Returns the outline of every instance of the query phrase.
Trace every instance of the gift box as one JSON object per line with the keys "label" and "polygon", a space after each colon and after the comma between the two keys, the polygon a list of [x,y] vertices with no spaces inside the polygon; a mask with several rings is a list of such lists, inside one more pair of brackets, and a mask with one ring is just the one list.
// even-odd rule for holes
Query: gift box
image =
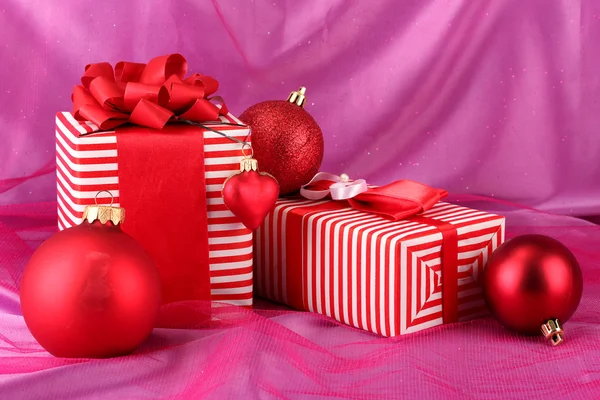
{"label": "gift box", "polygon": [[[252,235],[224,205],[221,192],[224,181],[239,170],[243,143],[249,133],[249,129],[221,105],[214,105],[204,97],[216,89],[214,79],[197,74],[185,79],[187,65],[180,55],[156,58],[147,64],[119,63],[113,72],[106,63],[91,65],[73,94],[75,112],[59,112],[56,117],[58,205],[59,230],[65,229],[80,223],[85,206],[95,204],[111,204],[126,208],[126,220],[122,227],[148,251],[156,263],[163,286],[163,302],[194,300],[210,300],[245,306],[252,305]],[[108,80],[109,86],[99,89]],[[134,92],[141,88],[141,95]]]}
{"label": "gift box", "polygon": [[320,200],[315,202],[301,197],[279,200],[274,210],[255,233],[255,291],[257,295],[299,309],[323,314],[349,325],[385,336],[394,336],[418,331],[445,323],[466,320],[485,314],[486,308],[477,279],[489,256],[504,240],[504,217],[444,202],[438,202],[425,212],[396,221],[357,208],[365,208],[363,202],[352,207],[345,201]]}

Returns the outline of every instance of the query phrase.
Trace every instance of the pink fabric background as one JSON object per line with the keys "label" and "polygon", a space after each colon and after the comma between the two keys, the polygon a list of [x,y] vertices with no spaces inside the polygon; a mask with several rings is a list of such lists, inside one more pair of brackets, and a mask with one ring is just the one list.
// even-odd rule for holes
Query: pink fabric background
{"label": "pink fabric background", "polygon": [[[0,397],[9,399],[52,398],[62,399],[253,398],[548,398],[594,398],[600,393],[600,332],[598,310],[600,303],[600,227],[577,217],[597,218],[600,214],[600,67],[600,4],[594,0],[354,1],[117,0],[85,1],[4,0],[0,5],[0,246]],[[63,360],[50,357],[32,339],[21,318],[17,295],[20,276],[31,251],[55,230],[54,113],[71,108],[70,93],[87,62],[128,60],[142,62],[175,51],[187,56],[191,68],[216,77],[222,83],[219,92],[236,114],[260,100],[283,99],[300,85],[308,86],[308,110],[323,128],[327,148],[323,170],[364,178],[375,185],[405,177],[450,190],[460,202],[508,215],[508,236],[529,232],[546,233],[568,244],[581,262],[585,283],[581,307],[567,326],[568,342],[555,350],[539,340],[514,336],[489,318],[442,327],[404,337],[385,339],[346,327],[318,315],[290,311],[262,303],[256,312],[223,307],[219,324],[190,323],[194,330],[159,329],[137,355],[114,360]],[[203,310],[204,304],[177,305],[163,311],[165,319],[185,309],[193,315]]]}

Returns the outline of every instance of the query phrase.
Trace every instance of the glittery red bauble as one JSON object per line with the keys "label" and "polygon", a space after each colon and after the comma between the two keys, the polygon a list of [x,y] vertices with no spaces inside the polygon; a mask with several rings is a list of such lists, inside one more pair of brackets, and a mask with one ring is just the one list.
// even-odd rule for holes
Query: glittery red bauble
{"label": "glittery red bauble", "polygon": [[240,119],[251,127],[251,140],[255,158],[259,164],[260,170],[273,175],[279,183],[281,195],[290,194],[299,190],[301,186],[309,182],[319,170],[323,158],[324,148],[324,143],[321,129],[311,115],[301,107],[287,101],[265,101],[252,106],[240,115]]}
{"label": "glittery red bauble", "polygon": [[483,272],[482,280],[485,299],[492,315],[507,328],[523,334],[540,334],[540,326],[550,319],[558,319],[562,324],[569,319],[578,307],[582,293],[582,274],[577,261],[572,253],[559,241],[543,235],[523,235],[507,241],[494,252]]}
{"label": "glittery red bauble", "polygon": [[140,245],[117,226],[107,225],[95,221],[67,229],[56,234],[42,244],[33,255],[25,269],[20,292],[22,312],[26,323],[34,338],[49,352],[57,357],[100,358],[123,355],[131,352],[149,336],[157,319],[161,300],[161,288],[158,274],[152,259]]}

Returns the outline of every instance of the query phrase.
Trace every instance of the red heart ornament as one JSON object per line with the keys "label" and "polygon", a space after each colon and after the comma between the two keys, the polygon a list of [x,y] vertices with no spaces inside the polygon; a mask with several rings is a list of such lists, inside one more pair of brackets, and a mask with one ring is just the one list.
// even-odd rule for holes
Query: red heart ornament
{"label": "red heart ornament", "polygon": [[269,212],[273,209],[279,194],[279,186],[276,179],[271,175],[254,171],[244,171],[231,176],[225,182],[222,190],[222,194],[225,204],[234,215],[250,230],[254,230],[260,226]]}

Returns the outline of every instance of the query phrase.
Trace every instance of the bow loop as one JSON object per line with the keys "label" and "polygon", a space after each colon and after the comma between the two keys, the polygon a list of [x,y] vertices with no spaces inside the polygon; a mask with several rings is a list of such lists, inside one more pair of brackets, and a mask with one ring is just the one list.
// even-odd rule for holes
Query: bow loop
{"label": "bow loop", "polygon": [[218,81],[211,77],[195,73],[186,78],[188,64],[184,57],[178,53],[154,58],[146,64],[127,62],[118,62],[114,68],[107,62],[86,65],[81,81],[82,85],[74,88],[72,96],[75,118],[80,121],[90,121],[102,130],[111,129],[126,123],[130,123],[160,130],[171,120],[180,118],[199,123],[209,121],[218,121],[220,116],[227,114],[227,107],[223,104],[219,107],[206,98],[218,90]]}
{"label": "bow loop", "polygon": [[381,187],[369,187],[364,179],[352,181],[345,175],[340,176],[320,172],[306,185],[301,188],[300,194],[307,199],[316,200],[328,197],[334,200],[347,200],[350,206],[356,210],[376,214],[389,219],[398,220],[426,211],[447,195],[446,190],[435,189],[423,184],[403,179]]}

